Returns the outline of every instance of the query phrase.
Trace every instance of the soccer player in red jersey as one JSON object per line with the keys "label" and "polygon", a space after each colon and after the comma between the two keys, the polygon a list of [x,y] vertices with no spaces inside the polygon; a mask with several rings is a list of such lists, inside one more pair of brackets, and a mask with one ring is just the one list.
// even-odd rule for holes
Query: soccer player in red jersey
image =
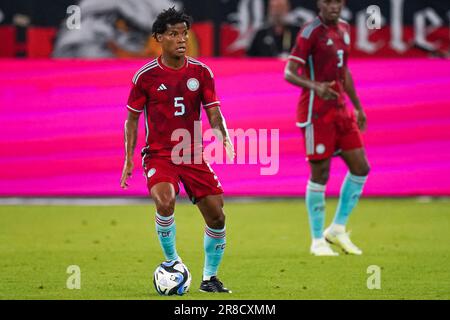
{"label": "soccer player in red jersey", "polygon": [[[340,16],[345,0],[317,0],[320,15],[300,30],[294,47],[285,68],[285,79],[292,84],[304,88],[298,105],[297,126],[301,128],[304,136],[307,157],[311,172],[306,191],[306,201],[312,237],[311,253],[315,255],[330,256],[338,254],[328,245],[327,241],[339,246],[347,253],[359,255],[363,252],[352,243],[346,230],[347,221],[361,194],[369,172],[369,166],[360,132],[366,129],[366,115],[357,96],[351,74],[347,64],[350,47],[350,27]],[[349,170],[341,188],[339,202],[333,223],[323,232],[325,212],[325,187],[329,177],[331,159],[333,155],[338,155],[343,159]],[[354,105],[355,113],[345,106],[345,94],[347,94]]]}
{"label": "soccer player in red jersey", "polygon": [[[128,117],[125,123],[125,141],[126,155],[121,180],[121,188],[128,188],[127,179],[131,176],[133,169],[133,155],[136,144],[139,115],[144,114],[146,133],[146,147],[142,149],[143,164],[148,189],[156,207],[156,230],[165,258],[170,261],[181,260],[176,250],[174,212],[176,196],[181,182],[193,203],[197,205],[206,223],[204,238],[205,262],[200,290],[206,292],[230,292],[216,276],[225,248],[225,217],[223,209],[223,192],[220,182],[208,163],[203,158],[202,140],[193,138],[201,134],[201,121],[202,105],[212,128],[217,130],[229,157],[234,157],[234,151],[220,107],[220,102],[216,95],[213,74],[210,68],[204,64],[185,55],[189,29],[191,24],[191,18],[173,7],[160,13],[153,25],[153,35],[162,47],[162,55],[137,71],[132,80],[132,86],[128,101]],[[192,139],[190,145],[179,152],[173,152],[179,141],[180,133]]]}

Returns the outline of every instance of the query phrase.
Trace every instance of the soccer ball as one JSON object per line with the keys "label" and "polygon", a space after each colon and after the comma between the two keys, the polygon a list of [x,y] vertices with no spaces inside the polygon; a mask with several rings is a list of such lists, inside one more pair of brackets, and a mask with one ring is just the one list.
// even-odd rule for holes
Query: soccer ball
{"label": "soccer ball", "polygon": [[153,281],[156,291],[161,295],[182,295],[188,292],[191,282],[191,275],[187,267],[182,263],[178,261],[165,261],[158,266],[154,272]]}

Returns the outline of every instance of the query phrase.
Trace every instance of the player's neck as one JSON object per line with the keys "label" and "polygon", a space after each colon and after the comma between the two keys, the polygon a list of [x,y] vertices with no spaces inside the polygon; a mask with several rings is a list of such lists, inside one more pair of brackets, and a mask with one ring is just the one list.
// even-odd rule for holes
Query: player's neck
{"label": "player's neck", "polygon": [[334,20],[328,20],[324,18],[322,14],[319,14],[319,17],[323,24],[324,24],[328,26],[335,26],[337,25],[339,20],[338,19]]}
{"label": "player's neck", "polygon": [[170,56],[166,54],[163,53],[161,57],[161,62],[166,66],[173,69],[180,69],[185,65],[185,61],[186,57],[184,56],[178,57]]}

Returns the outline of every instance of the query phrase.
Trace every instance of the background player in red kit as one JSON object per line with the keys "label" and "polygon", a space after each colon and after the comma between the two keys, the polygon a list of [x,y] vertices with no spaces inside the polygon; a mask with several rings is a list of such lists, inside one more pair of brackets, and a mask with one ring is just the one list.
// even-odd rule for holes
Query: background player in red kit
{"label": "background player in red kit", "polygon": [[[174,131],[179,130],[189,133],[190,137],[194,138],[196,129],[200,131],[201,104],[205,110],[212,128],[217,130],[229,157],[234,157],[233,147],[220,108],[220,103],[216,95],[212,71],[205,64],[185,56],[188,33],[191,23],[191,18],[173,7],[159,14],[152,28],[154,37],[162,45],[162,55],[137,71],[132,81],[132,87],[128,102],[128,118],[125,124],[125,138],[126,156],[121,181],[122,188],[128,188],[127,180],[131,175],[133,168],[133,155],[136,144],[138,121],[140,114],[144,113],[146,132],[146,146],[142,151],[144,171],[147,178],[147,186],[156,206],[156,227],[160,243],[167,260],[181,260],[176,250],[175,239],[176,232],[174,218],[175,199],[181,182],[193,203],[197,205],[206,222],[204,238],[205,262],[200,290],[207,292],[231,292],[217,279],[217,271],[225,249],[225,217],[223,209],[222,187],[211,167],[202,158],[202,141],[192,141],[188,154],[172,154],[172,149],[180,142],[171,140]],[[181,157],[184,162],[180,164],[177,157]],[[199,156],[201,161],[194,161]]]}
{"label": "background player in red kit", "polygon": [[[350,26],[339,18],[345,0],[318,0],[319,15],[299,32],[296,44],[292,51],[285,69],[285,79],[295,85],[302,87],[303,91],[298,105],[297,124],[304,134],[307,158],[310,164],[311,172],[306,191],[306,200],[312,236],[311,254],[329,256],[338,255],[329,246],[325,240],[339,246],[347,253],[361,255],[362,251],[353,244],[345,230],[349,215],[357,203],[369,172],[369,167],[360,133],[366,126],[366,117],[355,91],[351,74],[347,66],[350,43]],[[325,212],[325,186],[329,177],[331,157],[338,153],[346,164],[349,170],[341,188],[339,201],[334,220],[330,227],[323,231]],[[345,106],[345,93],[349,96],[355,108],[356,115]]]}

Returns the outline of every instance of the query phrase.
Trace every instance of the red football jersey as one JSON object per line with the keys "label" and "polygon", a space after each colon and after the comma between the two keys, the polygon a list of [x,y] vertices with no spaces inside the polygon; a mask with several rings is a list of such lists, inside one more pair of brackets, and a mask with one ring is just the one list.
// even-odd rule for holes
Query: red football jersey
{"label": "red football jersey", "polygon": [[347,66],[348,55],[350,50],[350,27],[348,23],[340,19],[337,25],[328,25],[324,24],[320,17],[316,17],[313,21],[302,28],[299,33],[294,47],[289,58],[306,66],[306,76],[315,81],[320,82],[337,82],[332,88],[339,93],[338,99],[330,100],[325,100],[318,97],[313,90],[304,89],[301,96],[298,106],[297,119],[299,127],[304,127],[311,123],[313,117],[319,117],[323,116],[331,110],[346,112],[344,94],[345,67]]}
{"label": "red football jersey", "polygon": [[[209,67],[202,63],[186,56],[184,66],[176,70],[164,65],[160,57],[145,65],[137,71],[132,80],[132,86],[127,105],[128,110],[135,113],[144,113],[146,133],[146,153],[162,157],[170,157],[173,147],[182,140],[178,135],[176,142],[171,140],[172,134],[176,129],[185,129],[190,133],[191,141],[191,150],[202,150],[201,128],[200,121],[195,128],[194,123],[201,120],[201,104],[205,109],[221,105],[216,95],[213,73]],[[194,136],[200,139],[194,142]],[[193,134],[197,130],[196,136]]]}

